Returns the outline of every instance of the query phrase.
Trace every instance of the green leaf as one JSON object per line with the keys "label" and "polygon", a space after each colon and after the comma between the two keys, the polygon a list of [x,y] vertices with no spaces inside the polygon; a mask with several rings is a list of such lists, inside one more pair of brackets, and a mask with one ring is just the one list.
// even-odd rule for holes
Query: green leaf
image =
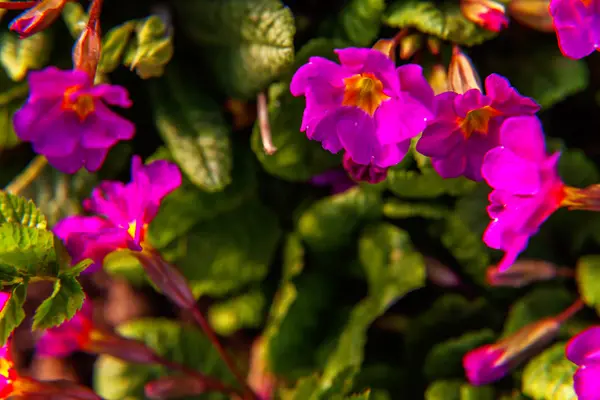
{"label": "green leaf", "polygon": [[493,386],[474,386],[466,384],[463,384],[460,389],[460,400],[495,400],[497,399],[494,388]]}
{"label": "green leaf", "polygon": [[25,312],[23,308],[27,293],[27,283],[23,282],[15,286],[13,289],[9,299],[0,313],[0,342],[3,346],[14,329],[25,319]]}
{"label": "green leaf", "polygon": [[217,2],[209,0],[199,0],[192,2],[185,0],[178,0],[174,4],[178,12],[182,29],[198,44],[203,48],[206,62],[212,70],[214,77],[229,97],[252,98],[258,92],[262,90],[287,69],[293,61],[294,53],[293,41],[295,33],[294,19],[291,11],[278,0],[222,0]]}
{"label": "green leaf", "polygon": [[409,292],[423,286],[425,282],[425,268],[422,256],[413,249],[408,233],[390,224],[382,223],[365,229],[359,240],[359,258],[367,276],[369,287],[369,296],[358,304],[352,311],[350,317],[339,338],[338,345],[327,361],[321,381],[321,388],[325,390],[330,388],[343,371],[358,371],[363,361],[367,330],[376,318],[382,315],[390,305]]}
{"label": "green leaf", "polygon": [[433,203],[414,203],[401,201],[397,199],[392,198],[383,205],[383,212],[384,216],[394,219],[401,219],[419,217],[429,219],[444,219],[450,211],[446,206]]}
{"label": "green leaf", "polygon": [[163,75],[165,67],[172,57],[174,52],[172,36],[168,34],[166,25],[159,16],[153,15],[136,24],[135,30],[136,34],[134,42],[130,42],[123,60],[124,65],[136,70],[136,72],[142,79],[146,79]]}
{"label": "green leaf", "polygon": [[162,137],[174,158],[190,181],[205,191],[212,192],[223,190],[231,181],[231,147],[228,128],[220,111],[218,104],[204,93],[199,91],[193,85],[185,84],[182,80],[181,71],[171,64],[168,69],[163,84],[156,82],[152,87],[152,99],[155,111],[155,123]]}
{"label": "green leaf", "polygon": [[14,32],[4,33],[0,38],[0,62],[6,71],[9,77],[14,81],[22,81],[30,70],[35,70],[40,69],[45,66],[49,58],[52,45],[52,38],[49,31],[46,30],[21,40]]}
{"label": "green leaf", "polygon": [[[256,194],[257,180],[257,167],[252,155],[247,148],[236,147],[233,156],[232,183],[226,186],[224,190],[212,193],[201,190],[184,176],[182,185],[164,199],[158,213],[149,226],[149,240],[153,247],[161,250],[176,239],[181,237],[200,221],[211,219],[223,213],[231,211],[240,206]],[[163,148],[156,152],[152,159],[162,159],[173,161],[172,156],[168,150]]]}
{"label": "green leaf", "polygon": [[575,300],[573,295],[563,287],[556,285],[551,286],[535,288],[514,303],[511,308],[506,319],[502,335],[504,337],[511,335],[523,327],[538,320],[558,314],[565,309]]}
{"label": "green leaf", "polygon": [[456,380],[449,380],[447,381],[437,381],[430,385],[427,389],[425,393],[425,400],[461,400],[460,391],[461,386],[463,382]]}
{"label": "green leaf", "polygon": [[33,320],[33,329],[45,329],[60,325],[66,320],[70,320],[82,306],[85,298],[85,293],[76,278],[67,274],[62,274],[54,283],[54,290],[50,297],[43,301],[36,311]]}
{"label": "green leaf", "polygon": [[281,234],[277,219],[271,211],[258,202],[254,201],[229,212],[197,224],[187,235],[187,253],[185,257],[175,262],[189,281],[195,296],[207,295],[222,296],[240,289],[249,284],[262,280],[266,275]]}
{"label": "green leaf", "polygon": [[337,248],[348,243],[352,235],[361,223],[376,219],[380,216],[382,207],[381,194],[377,192],[365,190],[360,187],[355,187],[345,192],[318,200],[309,208],[303,212],[298,221],[298,231],[309,247],[319,251]]}
{"label": "green leaf", "polygon": [[127,280],[131,284],[135,286],[142,286],[149,282],[145,271],[138,258],[128,250],[120,250],[112,252],[106,256],[103,262],[103,269],[112,276]]}
{"label": "green leaf", "polygon": [[422,32],[457,44],[469,46],[477,45],[496,36],[495,32],[482,28],[465,18],[461,12],[459,3],[452,0],[432,1],[408,0],[396,0],[389,6],[384,19],[384,23],[395,28],[415,28]]}
{"label": "green leaf", "polygon": [[128,21],[120,25],[114,27],[105,34],[102,41],[102,49],[101,58],[98,67],[98,71],[103,74],[107,74],[114,71],[120,64],[130,39],[136,27],[136,21]]}
{"label": "green leaf", "polygon": [[[120,334],[126,337],[143,341],[160,355],[171,361],[182,364],[194,370],[218,379],[228,383],[232,383],[232,378],[227,369],[210,342],[201,332],[194,327],[165,319],[156,319],[148,318],[134,321],[121,325],[117,329]],[[149,382],[168,375],[178,373],[160,365],[147,365],[131,364],[102,354],[96,362],[94,378],[94,389],[101,397],[107,400],[144,399],[144,385]],[[226,396],[219,394],[206,394],[192,399],[225,400]]]}
{"label": "green leaf", "polygon": [[378,35],[381,23],[381,19],[386,6],[385,0],[353,0],[344,6],[339,16],[340,22],[343,27],[345,35],[354,45],[361,47],[367,47],[373,43]]}
{"label": "green leaf", "polygon": [[475,183],[463,177],[447,179],[444,179],[431,168],[424,168],[421,173],[414,171],[397,168],[391,168],[388,172],[388,177],[386,181],[389,189],[398,196],[404,198],[434,198],[446,194],[455,196],[467,193],[473,190]]}
{"label": "green leaf", "polygon": [[265,153],[262,143],[259,122],[255,122],[251,140],[251,146],[261,164],[266,171],[271,174],[289,181],[307,181],[312,177],[326,170],[339,165],[341,161],[340,155],[334,155],[323,149],[319,142],[309,140],[304,133],[300,132],[303,111],[305,106],[305,98],[293,97],[289,91],[289,82],[272,84],[269,89],[269,119],[273,145],[278,149],[275,153],[270,155]]}
{"label": "green leaf", "polygon": [[468,332],[456,338],[453,338],[437,344],[429,351],[425,360],[424,373],[430,381],[441,379],[459,378],[464,376],[464,370],[462,364],[462,359],[467,352],[485,344],[492,343],[496,336],[491,329],[485,329],[477,331]]}
{"label": "green leaf", "polygon": [[524,394],[535,400],[576,400],[577,398],[573,386],[573,375],[578,367],[565,358],[565,347],[566,343],[556,343],[528,363],[523,371],[522,382],[522,390]]}
{"label": "green leaf", "polygon": [[31,200],[28,200],[23,197],[14,195],[0,191],[0,224],[11,223],[17,224],[24,227],[45,230],[47,226],[47,222],[45,217],[42,213]]}
{"label": "green leaf", "polygon": [[54,236],[52,232],[44,230],[21,226],[15,223],[4,223],[0,225],[0,263],[8,264],[15,267],[22,272],[30,276],[52,276],[56,274],[50,273],[49,268],[54,268],[50,265],[56,261],[56,255],[54,249]]}
{"label": "green leaf", "polygon": [[259,328],[263,320],[263,316],[266,305],[266,300],[264,294],[259,290],[254,290],[216,304],[210,307],[208,315],[210,324],[218,334],[226,336],[230,335],[242,328]]}
{"label": "green leaf", "polygon": [[566,185],[582,188],[597,183],[600,179],[600,174],[594,162],[586,156],[582,150],[576,149],[570,149],[568,150],[562,151],[558,167],[560,177]]}
{"label": "green leaf", "polygon": [[600,312],[600,255],[588,255],[580,258],[577,263],[576,274],[576,280],[579,292],[583,300],[588,306],[596,308],[597,311]]}
{"label": "green leaf", "polygon": [[290,389],[281,389],[279,393],[281,400],[367,400],[371,397],[370,389],[360,394],[347,395],[348,389],[342,384],[338,384],[330,390],[324,392],[319,386],[319,378],[314,375],[309,377],[305,377],[299,380],[294,388]]}
{"label": "green leaf", "polygon": [[518,62],[507,61],[505,56],[490,57],[487,64],[495,72],[509,79],[511,83],[522,95],[534,98],[544,109],[550,107],[564,99],[585,89],[589,82],[589,72],[584,60],[572,60],[563,56],[558,47],[553,42],[551,45],[539,46],[541,45],[530,46],[517,50],[511,48],[510,60],[518,60]]}
{"label": "green leaf", "polygon": [[82,5],[78,2],[67,2],[64,6],[62,13],[63,19],[73,38],[78,38],[85,28],[87,24],[89,17],[85,11]]}

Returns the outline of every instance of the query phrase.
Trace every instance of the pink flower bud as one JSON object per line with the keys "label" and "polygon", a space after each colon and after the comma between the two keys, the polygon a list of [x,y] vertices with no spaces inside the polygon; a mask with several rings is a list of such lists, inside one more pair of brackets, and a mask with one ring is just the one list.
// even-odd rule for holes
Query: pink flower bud
{"label": "pink flower bud", "polygon": [[511,16],[520,23],[524,25],[542,32],[554,32],[554,28],[552,18],[549,11],[550,0],[511,0],[508,4],[508,11]]}
{"label": "pink flower bud", "polygon": [[73,49],[72,55],[74,68],[85,72],[93,78],[96,74],[96,70],[101,57],[101,42],[99,22],[97,20],[93,27],[89,25],[83,31],[79,37]]}
{"label": "pink flower bud", "polygon": [[60,15],[64,6],[70,0],[42,0],[36,5],[20,15],[9,24],[9,29],[19,34],[20,38],[26,38],[45,29],[51,25]]}
{"label": "pink flower bud", "polygon": [[459,94],[462,94],[472,89],[476,89],[482,92],[481,82],[480,78],[469,57],[462,52],[458,46],[453,47],[453,52],[448,71],[448,79],[450,90]]}
{"label": "pink flower bud", "polygon": [[487,271],[487,281],[490,286],[502,286],[518,288],[522,287],[534,282],[553,279],[557,276],[557,269],[555,265],[549,262],[533,260],[521,260],[515,262],[510,269],[501,272],[497,266],[489,267]]}
{"label": "pink flower bud", "polygon": [[505,14],[505,6],[498,2],[493,0],[461,0],[460,4],[462,13],[467,19],[480,26],[491,31],[498,32],[507,27],[509,21]]}

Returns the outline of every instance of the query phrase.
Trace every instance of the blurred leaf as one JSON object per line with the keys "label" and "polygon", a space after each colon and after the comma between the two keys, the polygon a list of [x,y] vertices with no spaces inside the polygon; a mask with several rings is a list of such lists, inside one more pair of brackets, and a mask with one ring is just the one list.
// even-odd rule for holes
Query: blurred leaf
{"label": "blurred leaf", "polygon": [[298,231],[308,246],[313,249],[321,251],[336,248],[348,243],[352,235],[361,223],[380,217],[382,208],[381,193],[365,190],[360,187],[355,187],[345,192],[318,200],[302,213],[298,221]]}
{"label": "blurred leaf", "polygon": [[563,287],[555,285],[550,287],[539,287],[533,289],[513,304],[506,319],[502,335],[504,337],[511,335],[523,327],[538,320],[558,314],[565,309],[575,300],[573,295]]}
{"label": "blurred leaf", "polygon": [[387,201],[383,206],[383,213],[387,218],[400,219],[418,217],[430,219],[444,219],[450,210],[445,206],[432,203],[414,203],[401,201],[393,198]]}
{"label": "blurred leaf", "polygon": [[14,114],[22,105],[28,94],[29,90],[27,83],[16,84],[10,80],[4,71],[0,71],[0,150],[10,149],[18,145],[20,142],[14,130],[12,119]]}
{"label": "blurred leaf", "polygon": [[323,391],[319,386],[319,380],[317,376],[311,376],[300,379],[297,383],[295,387],[291,389],[282,389],[280,393],[281,400],[370,400],[370,391],[368,390],[361,394],[347,395],[348,390],[341,385],[337,385],[331,390]]}
{"label": "blurred leaf", "polygon": [[25,312],[23,308],[27,293],[27,283],[23,282],[15,286],[12,291],[10,297],[4,307],[0,312],[0,342],[3,346],[14,329],[25,319]]}
{"label": "blurred leaf", "polygon": [[577,398],[573,388],[573,374],[578,367],[565,358],[565,343],[556,343],[542,353],[531,360],[525,367],[522,378],[522,390],[524,394],[535,400],[576,400]]}
{"label": "blurred leaf", "polygon": [[14,81],[22,81],[30,70],[35,70],[40,69],[46,65],[50,55],[52,44],[52,38],[49,31],[45,30],[27,38],[21,40],[14,32],[4,33],[0,38],[0,62],[6,71],[9,77]]}
{"label": "blurred leaf", "polygon": [[34,228],[44,230],[47,228],[47,224],[46,219],[42,213],[31,200],[28,200],[23,197],[14,195],[0,191],[0,224],[11,223],[17,224],[29,228]]}
{"label": "blurred leaf", "polygon": [[307,181],[312,177],[341,163],[341,157],[330,153],[322,148],[319,142],[309,140],[304,133],[300,132],[302,118],[305,102],[304,98],[293,97],[289,91],[289,82],[272,84],[269,89],[269,120],[273,144],[278,150],[272,155],[266,154],[263,148],[258,120],[254,126],[251,141],[252,148],[263,167],[269,173],[289,181]]}
{"label": "blurred leaf", "polygon": [[122,59],[130,39],[136,27],[135,21],[129,21],[111,28],[104,36],[102,42],[102,49],[101,58],[98,67],[98,72],[105,74],[112,72],[120,65]]}
{"label": "blurred leaf", "polygon": [[68,29],[72,37],[76,39],[82,33],[86,26],[89,18],[82,5],[78,2],[67,2],[64,7],[62,12],[62,16]]}
{"label": "blurred leaf", "polygon": [[[563,56],[558,47],[554,43],[551,45],[530,47],[519,51],[512,51],[510,59],[498,56],[488,58],[487,63],[495,72],[508,78],[513,86],[523,95],[534,98],[545,110],[569,96],[580,92],[588,86],[589,80],[589,72],[584,60],[572,60]],[[512,60],[519,60],[513,63]]]}
{"label": "blurred leaf", "polygon": [[592,160],[588,158],[582,150],[576,149],[570,149],[562,152],[558,165],[560,177],[566,185],[582,188],[597,183],[600,179],[600,174],[596,166]]}
{"label": "blurred leaf", "polygon": [[577,263],[576,274],[576,280],[579,293],[584,301],[588,306],[593,307],[600,313],[600,255],[588,255],[580,258]]}
{"label": "blurred leaf", "polygon": [[254,290],[213,305],[210,307],[208,315],[210,324],[218,334],[226,336],[230,335],[242,328],[258,328],[263,321],[263,317],[266,304],[266,300],[264,294],[259,290]]}
{"label": "blurred leaf", "polygon": [[[164,319],[154,319],[148,318],[129,322],[118,327],[118,332],[126,337],[143,341],[148,346],[167,359],[184,365],[194,370],[230,383],[232,379],[227,368],[210,342],[203,334],[194,327],[181,324],[175,321]],[[95,365],[94,386],[95,391],[106,400],[144,399],[144,384],[157,379],[177,372],[156,364],[150,365],[131,364],[106,355],[101,355]],[[225,400],[227,396],[216,393],[186,398],[187,399]]]}
{"label": "blurred leaf", "polygon": [[34,316],[32,329],[47,329],[61,324],[66,320],[70,320],[82,306],[85,298],[85,294],[81,286],[75,277],[67,275],[61,275],[54,283],[54,290],[50,297],[46,298],[37,309]]}
{"label": "blurred leaf", "polygon": [[163,80],[165,84],[157,83],[153,86],[152,97],[155,110],[155,122],[160,134],[166,143],[174,158],[190,181],[202,189],[209,192],[222,191],[231,181],[231,147],[228,128],[216,102],[193,86],[187,85],[182,81],[181,71],[171,64]]}
{"label": "blurred leaf", "polygon": [[429,352],[425,360],[424,372],[429,381],[444,379],[459,378],[464,376],[464,370],[462,364],[462,359],[467,352],[488,343],[492,343],[496,336],[491,329],[484,329],[479,331],[469,332],[464,334],[459,337],[450,339],[435,345]]}
{"label": "blurred leaf", "polygon": [[[214,218],[223,213],[228,212],[238,207],[255,195],[257,184],[257,171],[256,164],[250,151],[246,148],[237,147],[234,151],[233,157],[232,182],[221,191],[211,193],[194,186],[184,175],[182,185],[166,197],[162,202],[158,213],[149,226],[149,241],[156,249],[162,249],[176,239],[181,237],[200,221]],[[171,153],[166,148],[160,148],[147,162],[158,159],[173,161]]]}
{"label": "blurred leaf", "polygon": [[342,10],[339,15],[340,22],[343,27],[345,35],[352,43],[359,47],[367,47],[373,43],[378,35],[384,10],[386,6],[385,0],[351,0]]}
{"label": "blurred leaf", "polygon": [[452,0],[432,1],[408,0],[396,0],[389,6],[384,19],[385,23],[395,28],[415,28],[420,31],[460,45],[473,46],[495,37],[497,33],[480,27],[468,20],[462,15],[459,3]]}
{"label": "blurred leaf", "polygon": [[110,253],[103,259],[103,270],[112,276],[127,280],[131,284],[135,286],[142,286],[149,282],[145,271],[138,258],[128,250],[119,250]]}
{"label": "blurred leaf", "polygon": [[424,169],[421,173],[414,171],[397,168],[391,168],[388,172],[388,177],[386,181],[390,190],[400,197],[407,198],[433,198],[445,194],[456,196],[470,192],[475,186],[474,182],[462,177],[459,178],[445,179],[438,175],[432,168]]}
{"label": "blurred leaf", "polygon": [[178,0],[174,4],[178,12],[182,28],[194,41],[203,47],[206,62],[212,70],[215,78],[229,97],[252,98],[285,71],[293,61],[294,53],[293,41],[296,29],[291,11],[278,0],[222,0],[217,2],[208,0],[199,0],[192,2],[185,0]]}
{"label": "blurred leaf", "polygon": [[474,386],[467,384],[463,384],[460,389],[460,400],[495,400],[497,399],[494,388],[493,386]]}
{"label": "blurred leaf", "polygon": [[124,65],[136,70],[136,73],[143,79],[162,76],[166,66],[173,56],[173,38],[168,34],[166,25],[159,16],[153,15],[138,22],[135,28],[135,41],[130,42],[123,60]]}
{"label": "blurred leaf", "polygon": [[430,385],[427,389],[425,393],[425,400],[461,400],[460,393],[460,389],[462,382],[457,380],[457,381],[451,380],[453,381],[437,381]]}
{"label": "blurred leaf", "polygon": [[175,262],[188,279],[194,293],[197,297],[202,295],[221,296],[240,289],[249,284],[262,280],[267,273],[281,234],[277,219],[271,211],[258,202],[253,201],[209,220],[201,221],[187,234],[187,253],[185,257]]}

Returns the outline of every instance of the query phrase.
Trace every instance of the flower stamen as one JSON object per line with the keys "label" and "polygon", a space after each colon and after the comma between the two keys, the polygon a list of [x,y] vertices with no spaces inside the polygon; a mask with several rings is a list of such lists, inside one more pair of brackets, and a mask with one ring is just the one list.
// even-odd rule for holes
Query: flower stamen
{"label": "flower stamen", "polygon": [[63,109],[72,111],[76,113],[81,121],[84,121],[89,115],[95,111],[94,101],[92,96],[88,94],[76,96],[78,95],[74,94],[81,88],[75,86],[66,90],[64,94],[63,105],[62,103]]}
{"label": "flower stamen", "polygon": [[501,115],[501,113],[495,109],[489,106],[485,106],[485,107],[468,112],[465,118],[457,118],[457,122],[460,127],[462,132],[467,140],[475,131],[482,134],[487,134],[489,126],[489,122],[491,118]]}
{"label": "flower stamen", "polygon": [[383,84],[373,73],[360,73],[344,79],[345,89],[342,105],[352,107],[358,107],[373,117],[375,112],[383,102],[390,99],[383,91]]}

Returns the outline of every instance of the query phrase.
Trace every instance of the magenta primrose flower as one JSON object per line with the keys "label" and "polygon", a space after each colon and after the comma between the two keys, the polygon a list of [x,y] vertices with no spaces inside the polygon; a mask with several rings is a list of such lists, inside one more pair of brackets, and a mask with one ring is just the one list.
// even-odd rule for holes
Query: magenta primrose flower
{"label": "magenta primrose flower", "polygon": [[140,157],[134,155],[132,162],[131,182],[127,184],[115,181],[105,181],[93,190],[91,198],[84,200],[83,206],[86,211],[97,215],[91,216],[70,216],[60,221],[54,228],[54,233],[64,241],[74,264],[90,257],[95,263],[85,271],[92,272],[101,267],[105,256],[118,249],[142,250],[142,245],[148,225],[157,214],[162,199],[181,185],[182,176],[176,164],[162,160],[155,161],[147,165],[143,165]]}
{"label": "magenta primrose flower", "polygon": [[425,79],[420,66],[409,64],[397,68],[389,58],[377,50],[365,48],[347,48],[335,50],[341,64],[319,57],[311,57],[308,63],[298,69],[292,79],[290,89],[293,96],[305,96],[306,104],[301,127],[309,139],[319,141],[326,150],[336,153],[344,149],[357,164],[388,167],[399,163],[408,151],[411,139],[421,132],[432,117],[431,111],[433,91]]}
{"label": "magenta primrose flower", "polygon": [[600,326],[596,326],[587,329],[574,337],[570,340],[566,347],[566,357],[579,367],[574,376],[574,388],[579,400],[597,400],[600,395]]}
{"label": "magenta primrose flower", "polygon": [[51,66],[43,70],[31,72],[28,78],[30,89],[30,94],[24,106],[14,114],[13,121],[16,134],[23,141],[31,142],[35,152],[46,157],[50,165],[65,173],[74,173],[83,167],[92,172],[98,170],[103,163],[109,149],[121,140],[130,140],[134,135],[135,129],[134,124],[110,110],[106,104],[122,107],[130,107],[131,103],[126,89],[120,86],[106,84],[94,85],[91,77],[81,70],[63,71]]}
{"label": "magenta primrose flower", "polygon": [[566,56],[573,59],[580,59],[587,56],[600,47],[600,0],[551,0],[549,10],[558,39],[558,43],[562,53]]}
{"label": "magenta primrose flower", "polygon": [[416,146],[417,151],[426,156],[431,157],[433,167],[443,178],[454,178],[462,175],[477,182],[482,179],[481,168],[485,154],[499,144],[499,127],[508,116],[533,115],[540,109],[539,105],[529,98],[521,96],[516,89],[512,88],[508,80],[496,74],[490,74],[485,81],[485,95],[479,89],[471,89],[462,94],[451,92],[441,93],[435,97],[435,118],[424,131]]}

